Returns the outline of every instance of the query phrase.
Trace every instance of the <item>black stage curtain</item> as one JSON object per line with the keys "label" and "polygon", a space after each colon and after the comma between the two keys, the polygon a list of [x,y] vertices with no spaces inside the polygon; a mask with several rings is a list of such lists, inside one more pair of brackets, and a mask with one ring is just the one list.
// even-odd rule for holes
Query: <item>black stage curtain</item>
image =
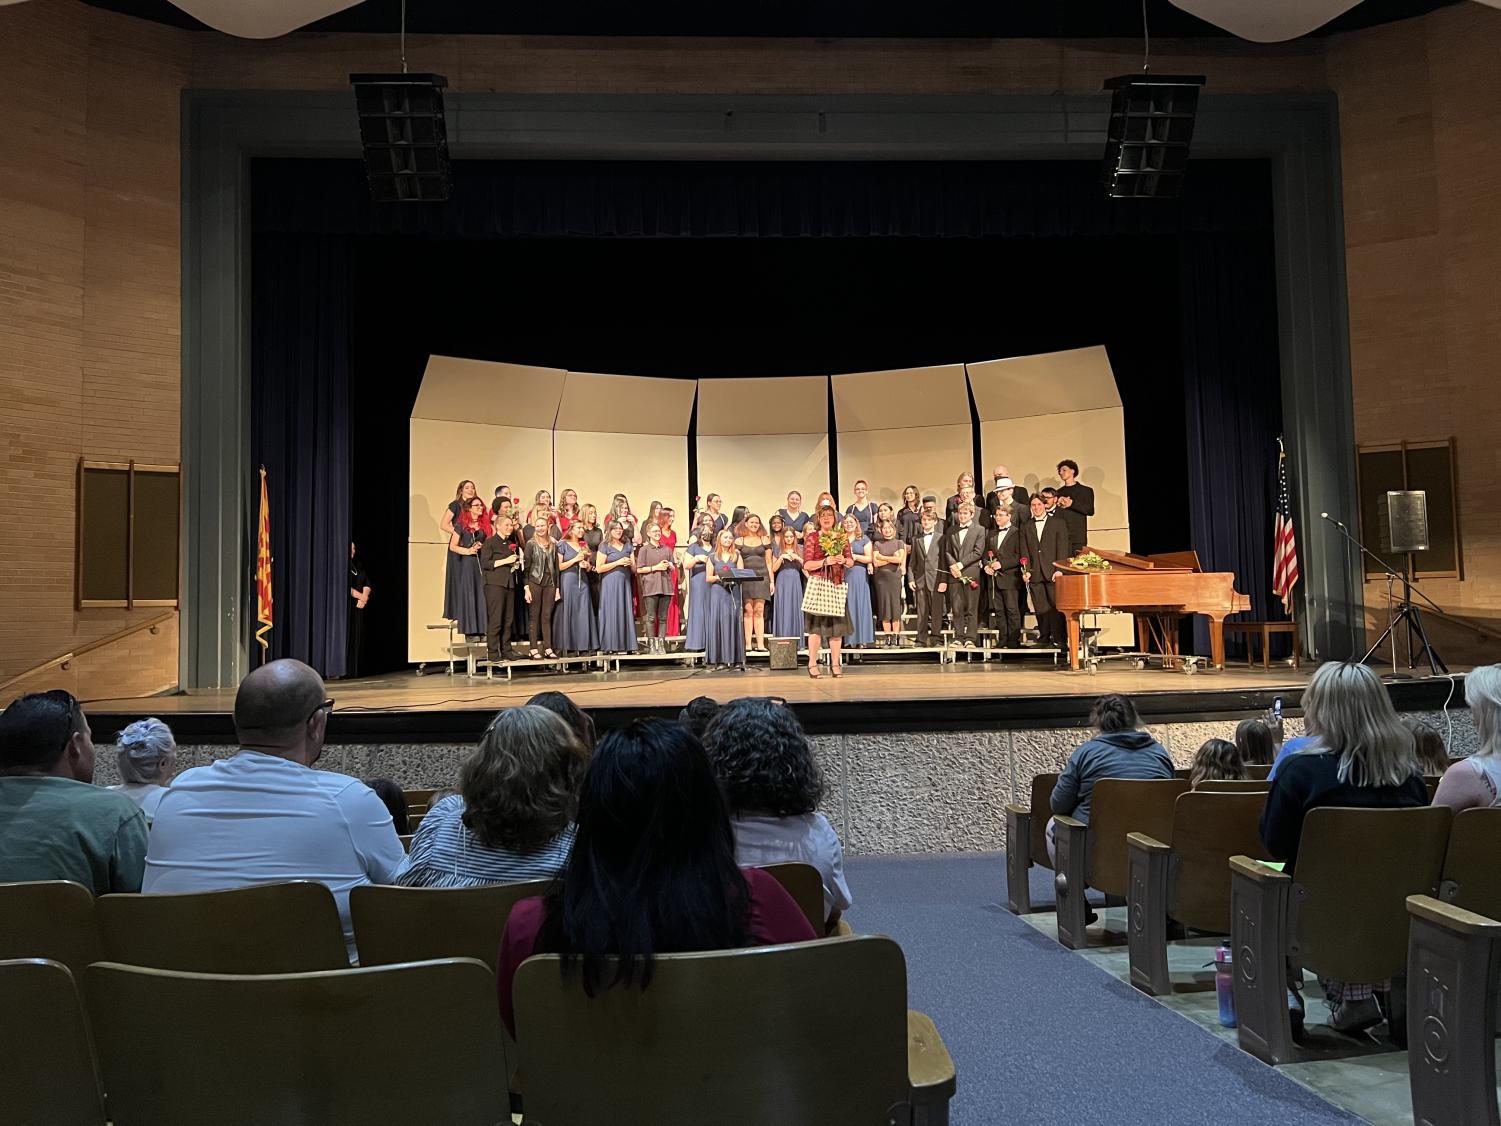
{"label": "black stage curtain", "polygon": [[351,522],[374,588],[362,672],[405,665],[406,536],[407,418],[429,352],[668,376],[812,374],[1013,355],[1106,343],[1125,403],[1134,546],[1147,552],[1197,548],[1206,567],[1234,570],[1260,616],[1270,610],[1269,510],[1280,410],[1268,164],[1254,161],[1197,161],[1180,201],[1111,201],[1101,192],[1093,162],[774,164],[460,163],[448,206],[373,207],[356,161],[255,160],[253,170],[255,450],[271,470],[277,547],[278,653],[302,656],[331,676],[343,668],[343,567]]}
{"label": "black stage curtain", "polygon": [[274,625],[268,636],[270,658],[299,658],[330,678],[345,671],[351,510],[350,493],[350,279],[349,240],[343,236],[291,235],[256,231],[252,245],[252,465],[266,467],[272,533]]}

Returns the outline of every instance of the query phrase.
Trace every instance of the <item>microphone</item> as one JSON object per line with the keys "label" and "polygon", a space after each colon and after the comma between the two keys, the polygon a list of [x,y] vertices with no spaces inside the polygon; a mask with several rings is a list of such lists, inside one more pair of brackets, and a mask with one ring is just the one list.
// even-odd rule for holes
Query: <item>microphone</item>
{"label": "microphone", "polygon": [[1320,515],[1322,519],[1332,523],[1339,528],[1347,530],[1345,525],[1340,521],[1338,519],[1332,518],[1328,512],[1321,512]]}

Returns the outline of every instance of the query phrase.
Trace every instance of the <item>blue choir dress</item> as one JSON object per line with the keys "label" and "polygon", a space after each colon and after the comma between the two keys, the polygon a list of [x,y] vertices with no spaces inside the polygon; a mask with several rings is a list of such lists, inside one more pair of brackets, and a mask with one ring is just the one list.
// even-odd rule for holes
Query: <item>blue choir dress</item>
{"label": "blue choir dress", "polygon": [[[443,615],[445,619],[458,622],[459,632],[467,636],[484,636],[487,631],[487,617],[482,575],[477,555],[458,555],[449,549]],[[482,532],[459,528],[459,547],[467,548],[485,540]]]}
{"label": "blue choir dress", "polygon": [[[604,574],[601,579],[598,621],[598,648],[607,653],[633,653],[637,651],[637,638],[632,603],[634,572],[628,567],[621,567]],[[633,551],[628,543],[617,548],[606,543],[601,549],[606,561],[611,563],[632,557]]]}
{"label": "blue choir dress", "polygon": [[[866,564],[857,562],[855,566],[845,571],[845,580],[848,585],[847,608],[852,627],[851,632],[845,640],[846,645],[859,646],[873,644],[875,635],[869,568]],[[861,536],[851,542],[851,552],[857,555],[870,549],[871,543],[867,537]]]}
{"label": "blue choir dress", "polygon": [[[707,598],[704,565],[693,568],[688,586],[687,620],[685,650],[695,652],[704,651],[706,642]],[[686,549],[685,554],[697,558],[709,557],[712,553],[696,541]]]}
{"label": "blue choir dress", "polygon": [[773,637],[798,637],[800,650],[806,650],[807,643],[801,606],[804,592],[802,558],[799,552],[795,550],[784,555],[779,550],[776,555],[783,561],[774,574],[776,587],[772,602],[772,628],[771,633]]}
{"label": "blue choir dress", "polygon": [[[599,648],[596,617],[586,572],[578,564],[561,571],[561,600],[556,604],[552,625],[554,649],[561,654],[578,654],[591,653]],[[570,562],[582,553],[566,541],[559,545],[560,559]]]}
{"label": "blue choir dress", "polygon": [[[742,610],[743,604],[739,583],[732,586],[719,582],[705,583],[706,596],[704,601],[705,659],[709,665],[728,665],[743,666],[745,662],[745,645]],[[711,557],[708,564],[718,568],[737,566],[737,561]]]}

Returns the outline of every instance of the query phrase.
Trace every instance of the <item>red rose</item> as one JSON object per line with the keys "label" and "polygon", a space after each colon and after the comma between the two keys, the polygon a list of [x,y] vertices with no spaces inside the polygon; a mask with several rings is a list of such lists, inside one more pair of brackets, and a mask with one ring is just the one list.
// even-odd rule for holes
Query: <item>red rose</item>
{"label": "red rose", "polygon": [[1022,555],[1019,559],[1020,565],[1024,568],[1028,566],[1030,561],[1028,556]]}
{"label": "red rose", "polygon": [[972,579],[968,581],[969,588],[973,589],[978,589],[979,584],[977,580]]}

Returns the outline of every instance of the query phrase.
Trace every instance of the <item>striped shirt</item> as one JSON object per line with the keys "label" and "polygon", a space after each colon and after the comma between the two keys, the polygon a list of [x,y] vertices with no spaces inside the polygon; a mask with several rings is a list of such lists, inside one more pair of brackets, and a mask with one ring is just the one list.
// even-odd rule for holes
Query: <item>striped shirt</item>
{"label": "striped shirt", "polygon": [[424,816],[412,840],[408,867],[395,881],[403,886],[447,888],[471,887],[553,878],[567,865],[577,828],[571,824],[553,840],[533,852],[521,853],[482,844],[462,820],[465,807],[462,795],[454,794],[441,799]]}

